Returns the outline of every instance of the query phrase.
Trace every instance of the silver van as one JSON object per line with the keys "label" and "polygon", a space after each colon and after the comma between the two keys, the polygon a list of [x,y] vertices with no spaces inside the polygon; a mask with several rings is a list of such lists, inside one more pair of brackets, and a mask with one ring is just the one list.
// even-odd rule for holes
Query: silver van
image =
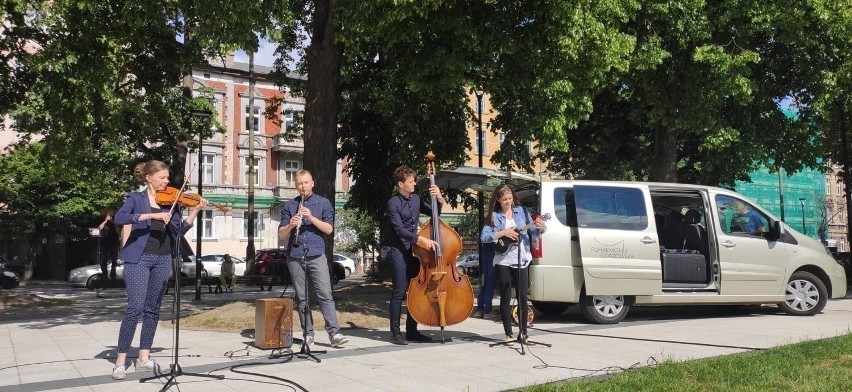
{"label": "silver van", "polygon": [[631,305],[775,304],[791,315],[812,315],[820,312],[828,299],[845,296],[847,288],[844,270],[831,256],[821,243],[794,230],[743,196],[728,190],[706,186],[660,183],[589,181],[541,181],[535,204],[542,215],[551,215],[530,269],[530,299],[537,310],[546,314],[560,314],[573,304],[579,304],[582,314],[593,323],[617,323],[625,317]]}

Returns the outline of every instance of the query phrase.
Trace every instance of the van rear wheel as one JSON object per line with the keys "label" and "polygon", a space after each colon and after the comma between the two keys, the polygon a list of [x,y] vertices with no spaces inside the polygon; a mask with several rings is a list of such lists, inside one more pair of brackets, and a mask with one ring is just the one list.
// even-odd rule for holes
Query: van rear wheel
{"label": "van rear wheel", "polygon": [[629,310],[629,306],[625,296],[601,295],[588,296],[584,294],[581,298],[580,308],[581,312],[586,319],[597,324],[616,324],[623,320]]}
{"label": "van rear wheel", "polygon": [[534,308],[541,313],[547,315],[559,315],[566,311],[570,304],[568,303],[558,302],[531,301]]}
{"label": "van rear wheel", "polygon": [[785,301],[780,303],[778,306],[788,314],[800,316],[811,316],[822,311],[827,302],[828,296],[827,290],[823,282],[813,274],[803,271],[797,271],[792,274],[785,290]]}

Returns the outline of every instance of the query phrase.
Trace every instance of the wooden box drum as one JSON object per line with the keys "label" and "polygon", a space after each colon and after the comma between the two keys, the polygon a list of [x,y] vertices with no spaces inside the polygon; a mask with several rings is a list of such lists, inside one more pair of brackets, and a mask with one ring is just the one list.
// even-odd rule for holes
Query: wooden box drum
{"label": "wooden box drum", "polygon": [[290,348],[293,343],[292,329],[293,303],[293,298],[271,298],[269,299],[257,299],[255,306],[255,346],[262,349]]}

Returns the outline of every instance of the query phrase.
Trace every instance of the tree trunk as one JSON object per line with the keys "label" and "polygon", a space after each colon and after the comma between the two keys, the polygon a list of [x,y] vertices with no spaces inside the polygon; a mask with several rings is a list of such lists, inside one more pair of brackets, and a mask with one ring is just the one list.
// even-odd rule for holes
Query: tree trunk
{"label": "tree trunk", "polygon": [[654,161],[651,168],[649,180],[657,182],[677,182],[677,142],[678,132],[676,131],[659,128],[655,131],[654,142]]}
{"label": "tree trunk", "polygon": [[[313,174],[315,184],[314,192],[329,199],[333,204],[335,200],[335,183],[337,163],[337,122],[339,99],[339,86],[342,49],[336,42],[337,22],[333,16],[338,4],[337,0],[319,1],[314,2],[314,10],[311,42],[306,52],[306,58],[308,75],[304,116],[304,134],[305,146],[303,163],[305,168]],[[333,247],[333,240],[326,240],[326,254],[330,257]]]}

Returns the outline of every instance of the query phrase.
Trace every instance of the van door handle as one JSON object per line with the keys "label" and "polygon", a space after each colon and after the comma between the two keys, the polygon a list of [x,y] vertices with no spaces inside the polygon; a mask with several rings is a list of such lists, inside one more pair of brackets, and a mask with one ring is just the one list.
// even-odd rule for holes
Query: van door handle
{"label": "van door handle", "polygon": [[649,244],[656,243],[657,241],[650,237],[647,236],[639,240],[645,244]]}
{"label": "van door handle", "polygon": [[729,240],[727,240],[721,244],[723,245],[721,246],[728,248],[732,248],[736,246],[736,244],[735,244]]}

